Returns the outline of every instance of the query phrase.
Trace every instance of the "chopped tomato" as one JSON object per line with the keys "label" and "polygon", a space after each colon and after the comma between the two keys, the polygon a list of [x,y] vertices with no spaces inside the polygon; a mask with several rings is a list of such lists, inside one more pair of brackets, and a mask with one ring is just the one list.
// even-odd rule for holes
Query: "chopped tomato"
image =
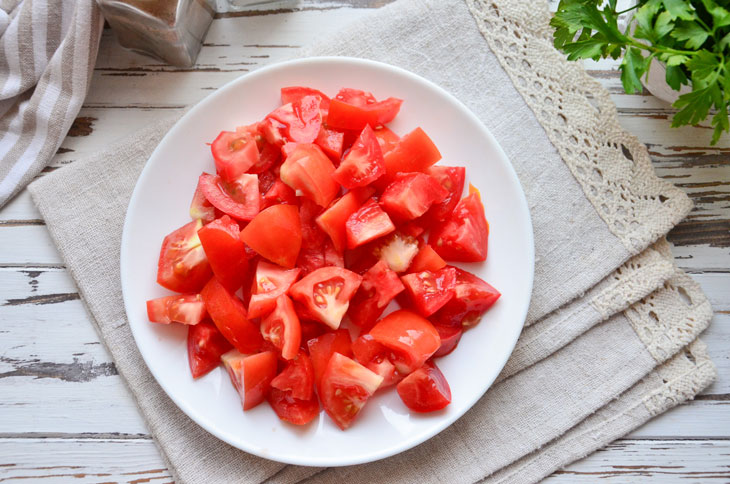
{"label": "chopped tomato", "polygon": [[446,267],[436,272],[424,271],[416,273],[407,274],[401,278],[408,294],[416,309],[424,316],[428,317],[446,304],[454,295],[454,290],[456,278],[456,270],[452,267]]}
{"label": "chopped tomato", "polygon": [[280,419],[295,425],[303,425],[307,424],[316,418],[320,410],[316,397],[309,400],[300,400],[293,397],[290,392],[272,388],[270,391],[267,399],[271,407]]}
{"label": "chopped tomato", "polygon": [[376,257],[386,262],[390,269],[398,273],[406,271],[419,251],[419,242],[414,236],[408,235],[399,230],[373,243],[372,253]]}
{"label": "chopped tomato", "polygon": [[290,296],[305,306],[310,314],[319,321],[333,329],[337,329],[349,306],[350,300],[359,287],[362,277],[356,273],[340,267],[323,267],[312,272],[296,283],[289,290]]}
{"label": "chopped tomato", "polygon": [[448,218],[461,198],[464,189],[465,179],[465,167],[456,167],[435,165],[427,168],[426,173],[438,181],[443,188],[448,191],[448,195],[440,202],[435,202],[423,217],[429,225],[434,226]]}
{"label": "chopped tomato", "polygon": [[304,351],[299,351],[294,358],[289,361],[283,371],[277,375],[271,383],[271,386],[280,390],[291,392],[291,397],[302,400],[309,400],[313,398],[314,384],[314,371],[312,362]]}
{"label": "chopped tomato", "polygon": [[320,388],[320,396],[325,410],[342,431],[350,427],[368,399],[377,389],[382,381],[381,377],[349,358],[338,353],[334,353],[331,358],[322,377]]}
{"label": "chopped tomato", "polygon": [[262,199],[261,210],[263,210],[273,205],[280,204],[287,204],[294,205],[297,201],[295,191],[279,179],[277,179],[271,187],[266,192]]}
{"label": "chopped tomato", "polygon": [[484,213],[484,209],[478,192],[473,192],[458,203],[449,218],[441,225],[434,227],[429,237],[429,243],[440,256],[449,261],[472,262],[478,262],[486,260],[488,248],[488,241],[489,227]]}
{"label": "chopped tomato", "polygon": [[406,406],[413,411],[422,413],[440,410],[447,406],[451,401],[451,391],[445,377],[433,362],[428,362],[422,367],[412,373],[399,383],[397,387],[397,392]]}
{"label": "chopped tomato", "polygon": [[197,232],[203,225],[199,219],[185,225],[168,234],[163,241],[158,262],[157,282],[162,286],[173,291],[183,293],[196,293],[206,284],[212,275],[212,272],[199,238]]}
{"label": "chopped tomato", "polygon": [[195,325],[201,322],[207,315],[202,297],[198,294],[192,294],[188,295],[177,295],[169,296],[148,300],[146,304],[148,319],[152,322],[165,324],[169,324],[175,322],[191,325]]}
{"label": "chopped tomato", "polygon": [[241,286],[248,268],[247,259],[243,242],[240,240],[238,223],[226,215],[202,227],[197,233],[213,272],[223,286],[231,292],[237,291]]}
{"label": "chopped tomato", "polygon": [[400,373],[407,374],[418,368],[439,349],[441,343],[438,332],[430,322],[417,314],[407,310],[398,310],[388,315],[378,322],[369,333],[375,341],[394,351],[399,359],[393,362]]}
{"label": "chopped tomato", "polygon": [[385,126],[381,126],[374,130],[375,137],[377,138],[383,155],[391,151],[398,143],[400,137],[391,130]]}
{"label": "chopped tomato", "polygon": [[[300,320],[301,330],[301,347],[306,348],[309,341],[322,335],[329,332],[329,328],[323,325],[316,321],[306,321]],[[295,309],[296,310],[299,303],[295,303]]]}
{"label": "chopped tomato", "polygon": [[352,343],[352,350],[356,360],[375,373],[384,378],[378,389],[386,388],[399,382],[405,375],[400,373],[393,362],[399,359],[392,350],[374,340],[371,334],[363,334]]}
{"label": "chopped tomato", "polygon": [[321,378],[332,355],[336,352],[348,357],[352,357],[352,344],[349,331],[345,329],[338,329],[338,330],[326,333],[309,340],[307,345],[314,371],[314,381],[316,386],[319,386]]}
{"label": "chopped tomato", "polygon": [[281,88],[281,96],[282,104],[287,104],[299,101],[306,96],[319,96],[320,100],[320,108],[325,114],[329,108],[330,98],[319,90],[306,87],[296,86],[288,87]]}
{"label": "chopped tomato", "polygon": [[215,208],[206,198],[198,182],[190,207],[189,212],[192,219],[195,220],[200,219],[204,224],[212,221],[216,218]]}
{"label": "chopped tomato", "polygon": [[276,375],[277,365],[277,356],[272,350],[250,355],[241,354],[237,349],[224,354],[221,358],[233,384],[239,394],[244,411],[249,410],[261,403],[269,392],[271,382]]}
{"label": "chopped tomato", "polygon": [[408,272],[417,272],[428,271],[435,272],[443,268],[448,264],[436,253],[430,245],[425,244],[414,258],[408,268]]}
{"label": "chopped tomato", "polygon": [[292,205],[274,205],[259,213],[240,233],[241,240],[260,255],[265,258],[284,267],[290,268],[294,267],[301,247],[302,233],[298,208]]}
{"label": "chopped tomato", "polygon": [[227,290],[214,276],[203,289],[201,293],[207,311],[216,326],[227,340],[237,349],[243,353],[251,353],[256,351],[261,347],[262,337],[258,328],[248,320],[246,311],[242,301]]}
{"label": "chopped tomato", "polygon": [[318,135],[314,143],[319,146],[322,150],[335,164],[339,164],[343,152],[344,140],[344,133],[330,129],[324,126],[322,126]]}
{"label": "chopped tomato", "polygon": [[297,266],[302,269],[302,275],[305,275],[315,270],[326,266],[325,257],[325,243],[327,239],[327,235],[317,226],[316,219],[322,212],[322,208],[308,198],[299,197],[300,205],[299,211],[302,228],[302,247],[297,262]]}
{"label": "chopped tomato", "polygon": [[215,325],[208,321],[203,321],[188,328],[187,345],[188,358],[189,364],[193,378],[198,378],[208,373],[219,365],[221,355],[231,350],[233,347],[218,330]]}
{"label": "chopped tomato", "polygon": [[346,224],[347,247],[350,249],[357,247],[394,231],[395,227],[392,221],[382,209],[375,199],[370,199],[348,218]]}
{"label": "chopped tomato", "polygon": [[378,127],[392,121],[399,112],[402,100],[392,97],[382,101],[371,103],[361,106],[350,104],[337,99],[331,99],[327,120],[328,125],[332,128],[350,130],[360,130],[369,125],[374,128]]}
{"label": "chopped tomato", "polygon": [[296,313],[292,302],[287,295],[281,294],[276,300],[275,307],[273,311],[262,320],[260,329],[264,339],[272,343],[280,352],[283,359],[290,360],[296,357],[299,350],[301,339],[301,328],[299,319]]}
{"label": "chopped tomato", "polygon": [[336,201],[320,215],[316,219],[316,223],[324,232],[328,234],[334,245],[335,250],[342,252],[345,250],[347,243],[345,224],[349,217],[357,211],[360,207],[361,203],[355,192],[350,191]]}
{"label": "chopped tomato", "polygon": [[371,104],[376,103],[376,99],[371,92],[348,88],[343,88],[336,94],[335,98],[340,101],[356,106],[361,107]]}
{"label": "chopped tomato", "polygon": [[[258,175],[259,181],[259,191],[262,197],[271,189],[277,180],[279,180],[278,175],[269,170],[263,172]],[[260,209],[263,210],[263,208]]]}
{"label": "chopped tomato", "polygon": [[501,295],[495,288],[476,276],[460,269],[454,268],[456,275],[456,281],[454,287],[454,297],[432,317],[433,321],[441,325],[462,327],[473,326],[478,322],[482,314],[496,302]]}
{"label": "chopped tomato", "polygon": [[385,173],[383,161],[383,157],[379,143],[370,126],[366,125],[352,147],[332,176],[339,184],[348,189],[365,186],[374,181]]}
{"label": "chopped tomato", "polygon": [[249,305],[248,315],[251,319],[269,314],[275,307],[277,298],[282,295],[287,293],[288,290],[300,274],[301,269],[297,268],[288,270],[262,260],[257,264]]}
{"label": "chopped tomato", "polygon": [[295,190],[300,190],[303,195],[322,207],[328,206],[340,192],[340,187],[332,177],[335,169],[331,161],[327,156],[316,144],[298,144],[282,164],[280,174],[282,181]]}
{"label": "chopped tomato", "polygon": [[416,129],[402,137],[399,141],[397,145],[384,156],[384,163],[389,181],[397,172],[422,172],[441,159],[441,154],[433,142],[421,128]]}
{"label": "chopped tomato", "polygon": [[390,269],[385,261],[380,260],[363,275],[363,279],[359,288],[351,302],[348,312],[351,321],[364,331],[368,331],[380,316],[393,298],[404,290],[404,286],[395,272]]}
{"label": "chopped tomato", "polygon": [[259,162],[259,154],[257,145],[251,131],[245,127],[237,128],[236,132],[222,131],[211,145],[211,150],[215,161],[216,171],[223,181],[232,182]]}
{"label": "chopped tomato", "polygon": [[259,162],[249,168],[248,173],[255,174],[261,174],[273,168],[281,159],[281,152],[279,146],[268,142],[260,133],[255,134],[259,148]]}
{"label": "chopped tomato", "polygon": [[268,117],[258,123],[257,128],[258,133],[271,145],[277,147],[277,149],[287,142],[285,132],[286,126],[277,120]]}
{"label": "chopped tomato", "polygon": [[299,143],[313,143],[319,132],[322,122],[322,116],[320,110],[320,105],[321,97],[316,95],[306,95],[295,101],[284,105],[267,115],[267,118],[279,122],[278,132],[291,141]]}
{"label": "chopped tomato", "polygon": [[411,220],[421,216],[435,203],[441,202],[449,193],[432,177],[423,173],[398,173],[384,191],[380,199],[381,205],[390,216],[399,220]]}
{"label": "chopped tomato", "polygon": [[455,349],[459,342],[463,333],[462,327],[452,326],[446,326],[438,324],[434,324],[434,326],[437,330],[441,339],[441,347],[435,352],[433,356],[436,357],[444,356],[450,353]]}
{"label": "chopped tomato", "polygon": [[249,174],[242,175],[234,182],[224,184],[220,177],[204,173],[199,177],[199,184],[203,193],[208,201],[216,208],[236,219],[246,221],[250,220],[259,212],[260,196],[258,189],[258,176]]}

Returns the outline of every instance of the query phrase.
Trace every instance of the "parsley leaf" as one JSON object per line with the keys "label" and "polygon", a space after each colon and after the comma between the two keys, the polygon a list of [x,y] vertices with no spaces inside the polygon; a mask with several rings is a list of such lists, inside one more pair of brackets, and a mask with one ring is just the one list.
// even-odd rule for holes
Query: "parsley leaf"
{"label": "parsley leaf", "polygon": [[678,26],[671,32],[671,36],[680,41],[686,41],[686,47],[689,49],[699,49],[709,36],[709,33],[700,25],[694,22],[688,22],[680,22]]}

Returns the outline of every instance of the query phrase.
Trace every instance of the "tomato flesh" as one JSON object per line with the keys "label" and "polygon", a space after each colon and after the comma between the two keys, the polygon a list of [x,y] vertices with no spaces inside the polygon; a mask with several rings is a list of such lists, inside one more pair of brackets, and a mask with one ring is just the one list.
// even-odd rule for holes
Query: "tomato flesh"
{"label": "tomato flesh", "polygon": [[374,130],[375,135],[381,148],[382,155],[384,155],[393,149],[398,143],[400,137],[391,130],[385,126],[382,126]]}
{"label": "tomato flesh", "polygon": [[286,294],[281,294],[276,300],[274,310],[261,321],[261,332],[265,340],[273,344],[280,352],[282,358],[286,360],[294,359],[298,353],[301,340],[301,328],[299,319],[294,309],[293,303]]}
{"label": "tomato flesh", "polygon": [[344,430],[351,426],[353,422],[370,396],[376,391],[382,381],[381,377],[353,360],[338,353],[333,353],[322,377],[320,388],[320,395],[324,409],[340,429]]}
{"label": "tomato flesh", "polygon": [[352,343],[352,351],[356,360],[375,373],[384,378],[378,389],[382,389],[397,384],[405,375],[400,372],[393,363],[399,361],[399,357],[390,349],[374,340],[373,336],[369,334],[362,334]]}
{"label": "tomato flesh", "polygon": [[300,426],[307,424],[316,418],[319,413],[320,408],[316,398],[309,400],[302,400],[294,398],[290,392],[280,390],[272,387],[267,398],[271,407],[280,419],[289,423]]}
{"label": "tomato flesh", "polygon": [[441,345],[438,350],[434,353],[434,357],[444,356],[450,353],[455,349],[459,342],[463,333],[462,327],[452,326],[446,326],[438,324],[434,324],[434,325],[438,332],[441,339]]}
{"label": "tomato flesh", "polygon": [[373,243],[372,254],[379,259],[385,261],[390,269],[398,273],[406,271],[419,251],[419,246],[418,241],[414,236],[406,234],[399,230]]}
{"label": "tomato flesh", "polygon": [[212,271],[197,233],[202,226],[201,220],[196,220],[185,225],[167,235],[163,241],[158,262],[157,282],[162,286],[173,291],[183,293],[197,293],[208,281],[212,275]]}
{"label": "tomato flesh", "polygon": [[316,219],[316,223],[324,232],[328,234],[334,245],[335,250],[342,252],[345,250],[347,244],[346,225],[348,218],[358,210],[361,205],[356,193],[350,191],[336,201],[320,215]]}
{"label": "tomato flesh", "polygon": [[426,271],[435,272],[445,267],[447,264],[433,249],[430,245],[426,244],[420,250],[411,263],[408,269],[409,272],[419,272]]}
{"label": "tomato flesh", "polygon": [[189,211],[191,218],[194,220],[200,219],[204,224],[212,221],[216,218],[215,207],[206,199],[200,186],[200,183],[196,187]]}
{"label": "tomato flesh", "polygon": [[295,191],[279,179],[277,179],[271,187],[267,190],[262,198],[261,211],[273,205],[280,204],[287,204],[294,205],[297,201]]}
{"label": "tomato flesh", "polygon": [[271,387],[284,391],[289,391],[293,398],[301,400],[309,400],[313,398],[314,388],[314,370],[312,362],[309,357],[304,351],[300,351],[295,357],[288,362],[284,370],[275,377],[271,383]]}
{"label": "tomato flesh", "polygon": [[451,215],[443,224],[434,228],[429,237],[429,243],[439,255],[448,261],[473,262],[478,262],[486,260],[488,249],[488,241],[489,227],[484,213],[484,209],[478,192],[473,192],[458,203]]}
{"label": "tomato flesh", "polygon": [[211,150],[215,161],[216,171],[219,176],[224,180],[231,183],[259,162],[259,154],[257,145],[250,131],[245,128],[238,128],[236,132],[222,131],[211,145]]}
{"label": "tomato flesh", "polygon": [[390,269],[385,261],[380,260],[364,274],[360,287],[352,299],[348,312],[351,321],[364,331],[368,331],[380,316],[393,298],[405,289],[403,284],[396,273]]}
{"label": "tomato flesh", "polygon": [[220,363],[220,356],[234,348],[220,332],[213,323],[207,321],[203,321],[193,326],[189,326],[187,340],[187,349],[189,365],[193,378],[196,379],[208,373],[217,367]]}
{"label": "tomato flesh", "polygon": [[280,205],[271,206],[258,214],[240,233],[240,238],[244,243],[263,257],[286,268],[291,268],[295,266],[301,245],[302,234],[298,208],[292,205]]}
{"label": "tomato flesh", "polygon": [[151,322],[166,324],[176,322],[188,325],[195,325],[201,322],[207,315],[204,302],[199,294],[191,294],[189,295],[176,295],[163,297],[150,300],[146,303],[148,318]]}
{"label": "tomato flesh", "polygon": [[441,186],[437,180],[425,173],[398,173],[391,184],[387,187],[380,198],[380,202],[385,211],[392,217],[401,220],[412,220],[424,214],[433,204],[443,201],[449,192]]}
{"label": "tomato flesh", "polygon": [[276,375],[277,365],[277,357],[273,351],[267,351],[251,355],[240,354],[236,349],[224,354],[221,358],[233,384],[239,394],[244,411],[249,410],[261,403],[269,392],[271,382]]}
{"label": "tomato flesh", "polygon": [[431,412],[443,409],[451,402],[451,391],[445,377],[434,363],[430,362],[409,375],[397,385],[397,391],[403,402],[410,410],[421,413]]}
{"label": "tomato flesh", "polygon": [[349,331],[345,329],[338,329],[338,330],[320,335],[308,341],[307,345],[314,372],[314,381],[316,386],[319,387],[322,376],[332,355],[336,352],[348,357],[352,357],[352,344]]}
{"label": "tomato flesh", "polygon": [[454,287],[454,297],[432,316],[433,321],[440,325],[460,327],[473,326],[478,322],[482,314],[490,308],[501,296],[500,292],[486,282],[469,272],[454,267],[456,274],[456,279]]}
{"label": "tomato flesh", "polygon": [[423,130],[419,127],[404,136],[399,140],[397,145],[384,156],[384,160],[387,176],[386,180],[390,180],[397,172],[422,172],[441,159],[441,155],[438,149],[433,142]]}
{"label": "tomato flesh", "polygon": [[350,250],[378,238],[395,231],[395,226],[387,214],[382,209],[375,199],[370,199],[348,218],[345,225],[346,229],[347,246]]}
{"label": "tomato flesh", "polygon": [[303,195],[322,207],[327,207],[336,197],[340,191],[340,187],[332,177],[335,167],[325,153],[316,144],[297,144],[281,166],[280,176],[282,181],[295,190],[300,190]]}
{"label": "tomato flesh", "polygon": [[291,286],[289,290],[290,296],[305,306],[309,313],[319,321],[333,329],[337,329],[349,306],[349,301],[357,290],[362,280],[361,276],[349,270],[339,267],[323,267],[312,272]]}
{"label": "tomato flesh", "polygon": [[284,269],[279,266],[260,260],[257,265],[251,292],[248,313],[248,317],[253,318],[263,316],[271,312],[275,308],[277,298],[281,295],[285,294],[300,274],[301,269],[297,268],[288,270]]}
{"label": "tomato flesh", "polygon": [[327,120],[329,126],[337,129],[354,130],[362,130],[367,124],[374,128],[391,122],[399,112],[402,100],[395,98],[389,98],[382,101],[359,106],[345,102],[335,98],[331,100]]}
{"label": "tomato flesh", "polygon": [[366,125],[350,150],[332,175],[335,180],[345,188],[350,189],[357,187],[365,186],[373,182],[385,173],[385,169],[381,149],[372,129],[369,125]]}
{"label": "tomato flesh", "polygon": [[427,317],[434,313],[441,308],[450,300],[454,297],[454,290],[456,278],[456,270],[452,267],[446,267],[436,272],[426,271],[408,274],[401,278],[408,294],[415,307],[423,316]]}
{"label": "tomato flesh", "polygon": [[464,189],[465,181],[465,167],[456,167],[435,165],[427,168],[426,173],[438,181],[441,186],[449,193],[441,202],[434,203],[429,210],[424,216],[429,225],[433,226],[446,220],[453,211],[461,198]]}
{"label": "tomato flesh", "polygon": [[322,150],[335,164],[339,164],[344,148],[344,133],[330,129],[324,126],[322,126],[315,142]]}
{"label": "tomato flesh", "polygon": [[439,334],[433,325],[429,321],[415,313],[407,310],[399,310],[387,315],[374,326],[369,333],[375,341],[392,350],[400,357],[398,361],[394,362],[398,370],[403,374],[408,374],[418,368],[439,349],[441,343]]}
{"label": "tomato flesh", "polygon": [[248,320],[244,304],[240,299],[230,292],[214,277],[208,283],[202,290],[201,295],[208,313],[218,329],[229,342],[238,350],[243,353],[253,353],[261,347],[262,337],[258,328]]}
{"label": "tomato flesh", "polygon": [[281,98],[282,104],[287,104],[299,101],[306,96],[319,96],[320,100],[320,110],[326,112],[329,108],[330,99],[327,95],[316,89],[299,86],[293,86],[281,88]]}
{"label": "tomato flesh", "polygon": [[238,220],[247,221],[253,219],[259,211],[260,205],[260,196],[258,190],[258,179],[256,175],[244,174],[234,181],[229,183],[224,183],[220,177],[204,173],[199,177],[199,185],[207,200],[217,209]]}
{"label": "tomato flesh", "polygon": [[284,105],[269,114],[267,118],[275,121],[280,124],[279,131],[282,135],[291,141],[299,143],[312,143],[316,138],[319,132],[322,122],[322,116],[320,110],[321,97],[314,95],[306,95],[293,102]]}
{"label": "tomato flesh", "polygon": [[226,215],[200,228],[197,232],[213,272],[224,287],[232,293],[240,288],[248,268],[247,258],[244,245],[239,236],[239,227],[238,223]]}

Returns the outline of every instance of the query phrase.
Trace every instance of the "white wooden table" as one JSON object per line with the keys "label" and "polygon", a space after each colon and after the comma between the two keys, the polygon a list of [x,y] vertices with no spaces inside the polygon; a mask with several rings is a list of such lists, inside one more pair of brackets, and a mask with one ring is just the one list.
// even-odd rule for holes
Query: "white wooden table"
{"label": "white wooden table", "polygon": [[[112,362],[93,329],[73,282],[26,190],[0,211],[0,482],[167,482],[171,479],[136,408]],[[703,127],[670,129],[671,108],[647,94],[624,95],[613,61],[587,66],[612,94],[624,126],[648,145],[658,174],[686,190],[697,204],[693,214],[670,234],[678,264],[693,275],[711,299],[716,314],[711,327],[703,337],[720,372],[717,382],[692,402],[668,412],[619,441],[551,476],[547,482],[730,482],[730,136],[710,149],[710,129]],[[299,45],[389,2],[385,0],[301,0],[235,14],[220,14],[213,24],[194,69],[177,70],[119,48],[109,30],[105,30],[91,88],[84,107],[46,174],[199,100],[223,84],[260,65],[291,55]]]}

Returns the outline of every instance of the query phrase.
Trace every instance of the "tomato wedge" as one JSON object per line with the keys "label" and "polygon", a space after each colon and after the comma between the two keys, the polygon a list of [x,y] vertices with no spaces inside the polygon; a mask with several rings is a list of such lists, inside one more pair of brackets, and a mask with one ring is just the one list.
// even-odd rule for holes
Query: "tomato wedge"
{"label": "tomato wedge", "polygon": [[302,232],[298,208],[292,205],[280,205],[270,206],[258,214],[240,233],[240,238],[244,243],[263,257],[286,268],[294,268],[300,250],[302,238]]}
{"label": "tomato wedge", "polygon": [[422,215],[435,203],[441,202],[450,193],[432,177],[423,173],[398,173],[384,191],[380,199],[381,205],[388,214],[395,219],[402,220],[412,220]]}
{"label": "tomato wedge", "polygon": [[207,200],[217,209],[238,220],[247,221],[252,219],[259,212],[260,200],[260,195],[258,191],[258,179],[257,175],[246,174],[242,175],[234,182],[225,184],[218,176],[202,173],[199,179],[199,185]]}
{"label": "tomato wedge", "polygon": [[348,357],[352,357],[352,344],[349,331],[345,329],[339,329],[335,331],[326,333],[309,340],[307,345],[314,371],[314,381],[316,386],[319,387],[322,376],[333,353],[338,353]]}
{"label": "tomato wedge", "polygon": [[211,150],[215,161],[216,171],[223,181],[232,182],[259,162],[259,154],[257,145],[250,129],[246,127],[237,128],[236,132],[222,131],[211,145]]}
{"label": "tomato wedge", "polygon": [[355,192],[350,191],[345,194],[316,218],[316,223],[324,232],[328,234],[333,243],[335,250],[342,252],[345,250],[347,244],[346,229],[345,225],[349,217],[360,209],[361,203]]}
{"label": "tomato wedge", "polygon": [[305,425],[315,419],[319,413],[320,409],[316,397],[309,400],[302,400],[294,398],[290,392],[280,390],[272,387],[267,398],[271,407],[280,419],[298,426]]}
{"label": "tomato wedge", "polygon": [[190,207],[189,212],[192,219],[195,220],[200,219],[204,224],[212,221],[216,218],[215,208],[205,197],[198,182]]}
{"label": "tomato wedge", "polygon": [[391,130],[385,126],[381,126],[374,130],[375,137],[377,138],[383,155],[391,151],[398,143],[400,137]]}
{"label": "tomato wedge", "polygon": [[231,292],[235,292],[241,287],[248,268],[247,259],[243,242],[239,238],[239,227],[238,223],[226,215],[200,228],[198,235],[214,274],[225,288]]}
{"label": "tomato wedge", "polygon": [[434,203],[429,210],[423,217],[428,225],[433,226],[446,220],[453,211],[462,196],[465,182],[465,167],[456,167],[435,165],[427,168],[426,173],[438,181],[443,188],[448,191],[448,195],[440,202]]}
{"label": "tomato wedge", "polygon": [[419,243],[415,236],[405,234],[400,230],[397,231],[373,243],[372,252],[374,256],[386,262],[389,268],[395,272],[400,273],[406,271],[419,251]]}
{"label": "tomato wedge", "polygon": [[385,261],[380,260],[363,275],[363,279],[359,288],[352,300],[348,312],[349,319],[364,331],[368,331],[380,316],[393,298],[404,290],[404,286],[396,273],[390,269]]}
{"label": "tomato wedge", "polygon": [[399,310],[389,314],[378,322],[369,333],[375,341],[396,352],[397,360],[393,362],[400,373],[408,374],[418,368],[439,349],[441,343],[439,334],[433,325],[429,321],[415,313],[407,310]]}
{"label": "tomato wedge", "polygon": [[220,363],[220,359],[223,354],[231,350],[233,347],[220,332],[213,323],[207,321],[203,321],[188,328],[187,345],[188,359],[191,372],[194,379],[201,377],[217,367]]}
{"label": "tomato wedge", "polygon": [[322,403],[326,412],[334,421],[340,429],[344,430],[351,426],[353,422],[370,396],[376,391],[383,379],[379,376],[353,360],[338,353],[334,353],[331,358],[322,377],[320,386]]}
{"label": "tomato wedge", "polygon": [[335,164],[339,164],[344,148],[344,133],[330,129],[324,126],[322,126],[318,135],[314,143],[319,146],[322,150]]}
{"label": "tomato wedge", "polygon": [[429,362],[409,375],[397,385],[397,391],[402,400],[407,407],[412,410],[420,413],[431,412],[443,409],[451,402],[451,391],[445,377],[433,362]]}
{"label": "tomato wedge", "polygon": [[470,195],[461,200],[456,206],[450,217],[442,225],[434,227],[429,237],[429,243],[440,256],[449,261],[472,262],[478,262],[486,260],[488,249],[488,240],[489,228],[479,194],[476,190],[471,191]]}
{"label": "tomato wedge", "polygon": [[501,296],[500,292],[486,282],[469,272],[454,267],[456,274],[456,281],[454,287],[454,297],[443,307],[433,315],[432,320],[437,324],[448,326],[464,327],[473,326],[477,324],[482,314],[492,306]]}
{"label": "tomato wedge", "polygon": [[166,324],[176,322],[188,325],[195,325],[201,322],[207,315],[202,297],[198,294],[191,294],[189,295],[177,295],[169,296],[148,300],[146,304],[148,319],[152,322]]}
{"label": "tomato wedge", "polygon": [[378,102],[371,92],[349,88],[343,88],[336,94],[335,98],[340,101],[356,106],[362,107],[371,104]]}
{"label": "tomato wedge", "polygon": [[349,306],[349,301],[357,290],[362,280],[361,276],[349,270],[339,267],[323,267],[312,272],[293,285],[289,290],[291,297],[304,305],[311,316],[333,329],[337,329]]}
{"label": "tomato wedge", "polygon": [[454,290],[456,278],[456,272],[454,267],[446,267],[436,272],[424,271],[405,275],[401,279],[412,302],[415,307],[423,316],[427,317],[434,313],[454,297]]}
{"label": "tomato wedge", "polygon": [[371,198],[347,219],[345,226],[346,228],[347,246],[350,250],[373,240],[388,234],[395,230],[395,226],[389,217],[382,209],[375,199]]}
{"label": "tomato wedge", "polygon": [[298,190],[321,207],[326,207],[336,198],[340,191],[340,187],[332,177],[335,170],[332,162],[322,150],[316,144],[298,144],[287,157],[280,170],[281,180],[293,189]]}
{"label": "tomato wedge", "polygon": [[399,139],[399,143],[383,157],[387,175],[384,179],[389,181],[397,172],[422,172],[441,159],[441,154],[433,142],[423,130],[419,127]]}
{"label": "tomato wedge", "polygon": [[362,130],[367,124],[374,128],[388,123],[393,120],[398,113],[403,100],[391,97],[382,101],[359,106],[344,102],[336,98],[331,100],[327,119],[327,123],[331,128],[350,130]]}
{"label": "tomato wedge", "polygon": [[163,241],[158,262],[157,282],[162,286],[173,291],[183,293],[197,293],[208,281],[213,274],[199,239],[197,232],[203,225],[199,219],[181,227],[166,236]]}
{"label": "tomato wedge", "polygon": [[314,370],[312,362],[304,351],[299,351],[287,364],[283,371],[274,378],[271,383],[271,387],[284,391],[289,391],[292,397],[301,400],[309,400],[313,398],[314,394]]}
{"label": "tomato wedge", "polygon": [[370,370],[382,377],[383,379],[378,389],[386,388],[399,382],[405,375],[400,373],[393,362],[400,360],[392,350],[374,340],[371,334],[363,334],[352,343],[352,350],[356,360]]}
{"label": "tomato wedge", "polygon": [[281,294],[276,300],[275,307],[273,311],[262,320],[260,329],[264,339],[272,343],[280,352],[283,359],[290,360],[296,357],[298,353],[301,340],[301,328],[299,319],[296,313],[292,302],[287,295]]}
{"label": "tomato wedge", "polygon": [[290,87],[283,87],[280,91],[282,104],[287,104],[299,101],[306,96],[319,96],[320,100],[320,109],[324,111],[324,115],[329,108],[330,99],[327,95],[316,89],[299,86],[292,86]]}
{"label": "tomato wedge", "polygon": [[277,365],[277,357],[273,351],[267,351],[251,355],[240,354],[236,349],[224,354],[221,358],[233,384],[239,394],[244,411],[249,410],[261,403],[269,392],[271,382],[276,375]]}
{"label": "tomato wedge", "polygon": [[273,205],[280,204],[287,204],[294,205],[297,201],[295,191],[279,179],[277,179],[269,189],[265,193],[262,198],[261,211]]}
{"label": "tomato wedge", "polygon": [[251,292],[248,314],[251,319],[269,314],[275,307],[277,298],[281,295],[285,294],[300,274],[301,269],[297,268],[288,270],[284,269],[279,266],[260,260],[257,265]]}
{"label": "tomato wedge", "polygon": [[322,122],[322,116],[320,110],[321,97],[317,95],[306,95],[293,102],[284,105],[267,115],[267,119],[274,120],[280,124],[279,131],[282,135],[291,141],[299,143],[313,143],[319,132]]}
{"label": "tomato wedge", "polygon": [[428,271],[435,272],[443,268],[448,264],[436,253],[430,245],[425,244],[413,259],[407,270],[412,273],[417,272]]}
{"label": "tomato wedge", "polygon": [[455,349],[459,342],[463,333],[463,329],[461,327],[453,326],[446,326],[438,324],[434,324],[434,326],[437,330],[441,339],[441,345],[438,350],[434,353],[434,357],[444,356],[450,353]]}
{"label": "tomato wedge", "polygon": [[208,283],[203,289],[201,293],[207,311],[216,326],[227,340],[242,353],[251,353],[256,351],[261,347],[262,337],[258,328],[248,320],[245,308],[242,301],[230,292],[214,277]]}
{"label": "tomato wedge", "polygon": [[385,169],[381,149],[377,139],[371,127],[366,125],[350,150],[332,175],[332,176],[339,184],[348,189],[365,186],[373,182],[385,173]]}

